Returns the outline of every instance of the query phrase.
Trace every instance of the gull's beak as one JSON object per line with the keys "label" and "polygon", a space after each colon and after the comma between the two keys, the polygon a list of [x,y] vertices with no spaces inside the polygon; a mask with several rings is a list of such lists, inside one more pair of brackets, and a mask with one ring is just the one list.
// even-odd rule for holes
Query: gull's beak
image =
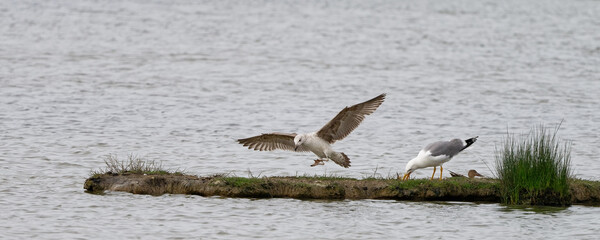
{"label": "gull's beak", "polygon": [[411,172],[406,172],[408,173],[405,173],[402,179],[404,182],[404,180],[408,180],[410,177]]}
{"label": "gull's beak", "polygon": [[297,150],[299,146],[297,144],[294,149],[294,151],[298,151]]}

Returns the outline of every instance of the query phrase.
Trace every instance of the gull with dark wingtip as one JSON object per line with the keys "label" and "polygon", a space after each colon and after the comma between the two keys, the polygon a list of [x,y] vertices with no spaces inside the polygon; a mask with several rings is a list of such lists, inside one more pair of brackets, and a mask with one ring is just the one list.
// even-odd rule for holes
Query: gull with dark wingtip
{"label": "gull with dark wingtip", "polygon": [[311,166],[323,165],[325,161],[331,160],[344,168],[350,167],[350,159],[342,152],[337,152],[332,149],[331,144],[346,137],[364,120],[365,116],[373,113],[384,101],[386,94],[384,93],[370,100],[343,109],[337,115],[318,131],[304,134],[288,133],[269,133],[243,139],[237,141],[250,149],[261,151],[272,151],[278,149],[294,151],[310,151],[319,157]]}
{"label": "gull with dark wingtip", "polygon": [[429,144],[419,152],[418,156],[409,161],[406,166],[406,171],[402,179],[403,180],[409,179],[411,173],[418,169],[430,167],[435,167],[431,179],[433,181],[437,166],[440,166],[440,181],[442,178],[443,169],[442,165],[452,159],[456,155],[471,145],[477,140],[478,136],[476,137],[464,140],[458,139],[453,139],[449,141],[440,141]]}

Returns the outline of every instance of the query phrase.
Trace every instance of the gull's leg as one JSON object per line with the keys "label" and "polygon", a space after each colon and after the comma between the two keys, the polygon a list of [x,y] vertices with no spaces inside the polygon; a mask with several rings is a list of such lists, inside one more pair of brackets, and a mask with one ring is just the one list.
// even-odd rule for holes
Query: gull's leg
{"label": "gull's leg", "polygon": [[443,166],[440,166],[440,176],[439,180],[442,180],[443,168]]}
{"label": "gull's leg", "polygon": [[434,166],[434,170],[432,176],[430,180],[433,180],[436,170],[436,168],[438,167]]}
{"label": "gull's leg", "polygon": [[309,165],[312,167],[320,165],[324,165],[324,161],[325,161],[327,160],[320,159],[316,159],[312,165]]}
{"label": "gull's leg", "polygon": [[321,161],[320,159],[315,159],[313,164],[309,165],[312,167],[319,165],[320,165]]}

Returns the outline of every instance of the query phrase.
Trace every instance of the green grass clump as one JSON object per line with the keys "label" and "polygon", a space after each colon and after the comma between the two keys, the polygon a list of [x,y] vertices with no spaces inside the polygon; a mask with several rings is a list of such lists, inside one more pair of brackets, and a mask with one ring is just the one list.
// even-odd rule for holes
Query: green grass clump
{"label": "green grass clump", "polygon": [[412,179],[405,181],[394,181],[390,182],[389,187],[393,189],[417,189],[425,187],[428,188],[441,188],[464,189],[468,190],[483,189],[489,189],[496,188],[498,184],[496,181],[479,181],[467,178],[449,178],[442,181],[433,180],[425,179]]}
{"label": "green grass clump", "polygon": [[162,164],[160,163],[156,163],[154,160],[150,161],[146,161],[139,157],[132,154],[128,156],[127,160],[119,160],[117,156],[112,154],[104,156],[104,161],[107,168],[96,171],[92,171],[92,175],[112,174],[136,174],[159,175],[183,175],[183,173],[178,171],[170,171],[163,169]]}
{"label": "green grass clump", "polygon": [[254,178],[234,177],[224,177],[223,179],[226,183],[228,185],[236,187],[241,187],[258,186],[263,183],[265,182],[265,180],[261,178]]}
{"label": "green grass clump", "polygon": [[560,125],[553,132],[549,132],[545,126],[534,127],[527,135],[516,137],[512,134],[508,134],[501,149],[496,149],[496,173],[500,180],[503,197],[503,201],[508,204],[543,205],[570,205],[569,179],[571,178],[570,158],[571,142],[560,144],[557,135]]}
{"label": "green grass clump", "polygon": [[357,180],[354,178],[346,177],[334,175],[317,175],[315,174],[314,176],[310,176],[306,175],[302,176],[296,176],[296,178],[303,179],[317,180],[326,181],[345,180]]}
{"label": "green grass clump", "polygon": [[406,181],[395,181],[390,183],[389,188],[394,189],[413,189],[418,188],[421,186],[426,185],[430,186],[433,184],[438,184],[436,185],[442,184],[437,181],[433,181],[426,179],[410,179]]}

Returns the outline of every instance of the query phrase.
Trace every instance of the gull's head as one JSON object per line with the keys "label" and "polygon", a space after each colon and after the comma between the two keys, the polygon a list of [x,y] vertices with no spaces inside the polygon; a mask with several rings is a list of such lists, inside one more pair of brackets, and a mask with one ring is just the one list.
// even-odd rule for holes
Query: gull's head
{"label": "gull's head", "polygon": [[402,179],[403,180],[408,180],[410,178],[410,174],[417,169],[417,168],[414,163],[414,159],[410,161],[406,164],[405,173]]}
{"label": "gull's head", "polygon": [[305,141],[305,137],[303,135],[299,134],[294,137],[294,141],[295,145],[294,151],[297,151],[298,147],[302,145]]}

